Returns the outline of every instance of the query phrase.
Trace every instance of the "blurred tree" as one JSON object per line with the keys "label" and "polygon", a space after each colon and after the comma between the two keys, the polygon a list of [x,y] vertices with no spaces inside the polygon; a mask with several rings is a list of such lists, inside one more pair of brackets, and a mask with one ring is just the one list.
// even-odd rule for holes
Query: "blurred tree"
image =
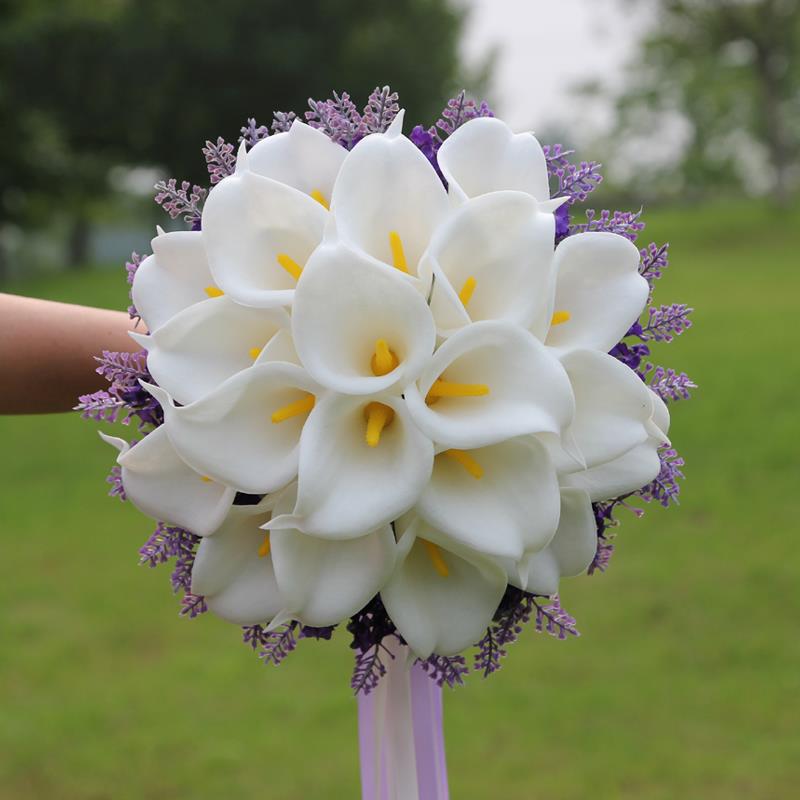
{"label": "blurred tree", "polygon": [[[623,143],[639,137],[654,140],[663,137],[682,140],[676,171],[672,163],[667,180],[676,188],[700,191],[707,187],[744,186],[752,182],[757,163],[767,162],[767,180],[776,202],[787,202],[800,142],[800,2],[796,0],[651,0],[652,26],[630,71],[631,82],[618,101],[619,125],[616,138]],[[753,158],[759,149],[765,158]]]}
{"label": "blurred tree", "polygon": [[204,182],[204,161],[200,151],[205,139],[222,135],[234,142],[248,115],[269,125],[272,109],[304,111],[306,97],[328,97],[333,89],[347,89],[356,99],[365,98],[378,82],[397,90],[412,119],[432,120],[462,76],[457,50],[464,15],[445,0],[336,0],[306,0],[302,2],[235,0],[193,0],[62,0],[57,5],[43,0],[0,0],[0,223],[46,221],[50,213],[69,213],[73,222],[73,260],[80,263],[85,255],[85,226],[93,205],[107,193],[109,168],[116,164],[161,166],[181,179]]}

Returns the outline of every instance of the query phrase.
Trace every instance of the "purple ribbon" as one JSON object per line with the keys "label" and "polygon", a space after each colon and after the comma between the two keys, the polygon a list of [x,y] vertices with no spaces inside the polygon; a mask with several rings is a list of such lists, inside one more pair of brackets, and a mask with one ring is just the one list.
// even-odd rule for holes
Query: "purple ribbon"
{"label": "purple ribbon", "polygon": [[449,800],[445,755],[442,708],[442,690],[414,661],[407,647],[394,643],[390,648],[394,656],[378,686],[368,695],[358,695],[359,735],[362,800]]}

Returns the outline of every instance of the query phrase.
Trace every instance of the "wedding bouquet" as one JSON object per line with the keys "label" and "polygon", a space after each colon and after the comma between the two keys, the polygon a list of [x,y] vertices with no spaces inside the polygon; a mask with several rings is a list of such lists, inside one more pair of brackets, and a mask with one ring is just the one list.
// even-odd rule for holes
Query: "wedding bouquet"
{"label": "wedding bouquet", "polygon": [[640,212],[576,211],[602,179],[596,162],[573,163],[560,145],[542,146],[530,132],[514,133],[483,104],[456,96],[431,128],[406,126],[396,93],[377,88],[362,113],[346,93],[312,102],[303,119],[276,112],[270,130],[249,119],[237,149],[220,138],[205,145],[211,188],[160,182],[156,200],[189,230],[158,231],[147,259],[134,254],[127,268],[141,354],[103,353],[98,371],[112,383],[108,391],[80,398],[83,415],[102,421],[137,421],[137,442],[101,435],[119,450],[110,491],[160,522],[140,554],[151,567],[175,558],[172,587],[183,594],[183,613],[192,618],[208,610],[243,628],[243,639],[267,662],[277,664],[304,638],[329,639],[337,626],[348,629],[356,655],[353,689],[364,694],[375,688],[400,644],[438,685],[461,683],[469,665],[462,652],[475,645],[474,667],[487,676],[528,622],[562,639],[577,634],[574,620],[559,604],[560,578],[605,570],[611,555],[615,512],[636,498],[668,505],[677,499],[682,462],[668,441],[669,403],[689,396],[689,377],[648,362],[652,342],[668,342],[691,325],[685,304],[652,305],[653,286],[667,265],[667,246],[633,244],[644,227]]}

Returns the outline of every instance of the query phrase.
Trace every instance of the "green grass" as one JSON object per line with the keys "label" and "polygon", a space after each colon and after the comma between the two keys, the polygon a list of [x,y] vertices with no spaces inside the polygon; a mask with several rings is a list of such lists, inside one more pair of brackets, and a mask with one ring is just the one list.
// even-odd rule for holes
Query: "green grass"
{"label": "green grass", "polygon": [[[658,302],[686,301],[697,307],[694,330],[657,354],[701,384],[693,402],[674,406],[672,439],[686,458],[688,479],[680,508],[650,508],[644,520],[624,519],[609,573],[565,583],[562,601],[578,618],[583,637],[563,643],[527,631],[498,675],[446,695],[446,726],[452,795],[460,800],[501,797],[560,800],[788,798],[800,781],[798,587],[796,524],[799,361],[796,352],[798,211],[779,217],[766,208],[746,204],[652,213],[649,236],[672,241],[672,265],[658,288]],[[104,496],[103,480],[113,454],[77,416],[2,418],[0,537],[0,799],[194,798],[344,798],[358,795],[355,706],[347,688],[351,660],[344,635],[333,644],[304,643],[280,670],[264,668],[240,642],[237,629],[207,616],[191,622],[179,618],[165,572],[136,567],[136,551],[151,526],[131,508]],[[124,278],[117,272],[66,275],[12,287],[12,291],[118,308],[125,305]]]}

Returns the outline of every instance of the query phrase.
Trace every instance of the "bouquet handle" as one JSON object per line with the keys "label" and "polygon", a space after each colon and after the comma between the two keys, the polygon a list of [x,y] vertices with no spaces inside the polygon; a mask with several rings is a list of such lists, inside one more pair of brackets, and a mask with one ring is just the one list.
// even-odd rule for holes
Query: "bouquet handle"
{"label": "bouquet handle", "polygon": [[407,647],[392,640],[388,647],[392,655],[385,674],[373,692],[358,697],[359,713],[359,735],[362,800],[449,800],[445,755],[442,708],[442,688],[414,663],[414,658]]}

